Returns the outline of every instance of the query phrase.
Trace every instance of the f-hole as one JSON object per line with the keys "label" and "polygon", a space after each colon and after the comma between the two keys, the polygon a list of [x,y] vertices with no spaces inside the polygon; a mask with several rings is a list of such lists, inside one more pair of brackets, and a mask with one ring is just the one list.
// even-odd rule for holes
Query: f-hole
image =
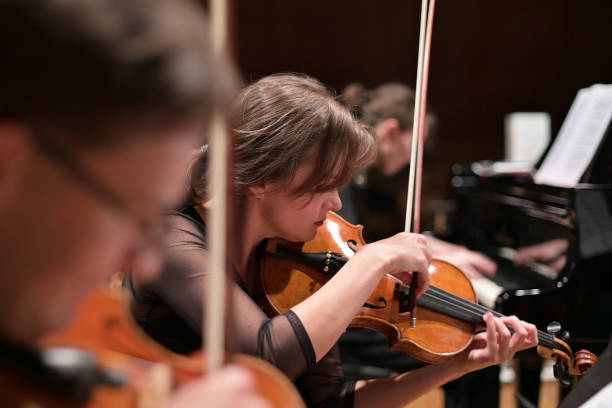
{"label": "f-hole", "polygon": [[382,303],[383,304],[378,306],[366,302],[364,305],[364,307],[373,309],[377,310],[379,309],[383,309],[387,306],[387,302],[385,298],[383,297],[379,297],[377,301]]}

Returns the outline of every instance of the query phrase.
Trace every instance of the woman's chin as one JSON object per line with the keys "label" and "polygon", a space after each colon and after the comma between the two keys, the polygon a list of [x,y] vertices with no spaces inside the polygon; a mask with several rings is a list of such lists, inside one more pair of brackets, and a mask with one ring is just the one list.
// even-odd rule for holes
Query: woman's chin
{"label": "woman's chin", "polygon": [[307,239],[304,240],[304,242],[307,242],[312,240],[316,237],[317,233],[317,232],[316,228],[313,233],[308,236]]}
{"label": "woman's chin", "polygon": [[317,228],[313,228],[307,231],[294,231],[290,236],[290,238],[286,238],[290,241],[293,242],[306,242],[310,241],[315,238],[317,233]]}

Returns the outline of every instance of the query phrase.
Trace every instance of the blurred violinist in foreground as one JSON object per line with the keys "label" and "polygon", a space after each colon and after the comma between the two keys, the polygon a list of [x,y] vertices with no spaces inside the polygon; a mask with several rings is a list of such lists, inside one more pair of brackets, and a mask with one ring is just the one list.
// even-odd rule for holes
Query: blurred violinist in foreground
{"label": "blurred violinist in foreground", "polygon": [[[0,5],[0,90],[0,229],[2,249],[0,260],[0,304],[7,313],[0,321],[0,406],[21,406],[29,403],[39,390],[69,400],[70,387],[47,364],[35,346],[39,337],[62,328],[73,316],[84,298],[123,265],[134,262],[151,265],[150,275],[154,275],[157,253],[155,230],[160,213],[183,200],[184,157],[203,141],[208,118],[213,108],[222,104],[233,88],[232,70],[211,55],[204,15],[198,7],[188,1],[140,0],[1,0]],[[253,392],[253,379],[240,368],[229,368],[202,380],[197,380],[173,392],[167,401],[154,401],[163,406],[267,407]]]}

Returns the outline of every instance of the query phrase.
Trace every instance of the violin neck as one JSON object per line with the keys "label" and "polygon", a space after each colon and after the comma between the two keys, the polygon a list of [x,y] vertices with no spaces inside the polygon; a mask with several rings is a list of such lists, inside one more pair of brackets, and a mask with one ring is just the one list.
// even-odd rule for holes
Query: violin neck
{"label": "violin neck", "polygon": [[[421,296],[417,300],[418,305],[461,320],[476,325],[484,325],[483,316],[490,311],[495,317],[503,317],[505,316],[491,309],[463,298],[434,286],[430,286],[430,288]],[[555,341],[554,336],[544,331],[538,330],[538,341],[539,345],[550,349],[556,349],[563,346]]]}

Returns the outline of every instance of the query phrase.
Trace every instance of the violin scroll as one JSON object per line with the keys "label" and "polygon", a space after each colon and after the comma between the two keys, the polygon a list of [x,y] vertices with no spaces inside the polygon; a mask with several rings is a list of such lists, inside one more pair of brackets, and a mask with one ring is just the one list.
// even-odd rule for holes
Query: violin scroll
{"label": "violin scroll", "polygon": [[575,369],[578,371],[575,373],[570,372],[570,374],[577,375],[582,375],[587,373],[590,369],[597,361],[597,356],[587,350],[580,350],[575,353],[574,364]]}
{"label": "violin scroll", "polygon": [[560,339],[554,336],[561,331],[561,325],[557,322],[551,322],[547,327],[547,331],[550,336],[550,343],[545,341],[540,343],[537,349],[538,353],[541,357],[555,361],[553,368],[554,375],[560,382],[561,386],[568,387],[572,385],[571,376],[580,376],[586,374],[597,361],[597,356],[586,350],[580,350],[574,354],[566,341],[569,337],[569,332],[562,332]]}

